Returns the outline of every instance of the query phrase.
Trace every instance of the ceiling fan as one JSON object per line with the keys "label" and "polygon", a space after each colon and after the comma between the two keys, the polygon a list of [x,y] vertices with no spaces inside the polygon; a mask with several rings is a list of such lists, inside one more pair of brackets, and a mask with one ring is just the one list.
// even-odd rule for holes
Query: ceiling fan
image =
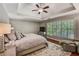
{"label": "ceiling fan", "polygon": [[38,11],[38,15],[39,14],[42,12],[48,13],[49,12],[45,10],[49,8],[48,4],[47,6],[42,5],[44,4],[42,3],[38,3],[40,4],[36,4],[37,9],[33,9],[32,11]]}

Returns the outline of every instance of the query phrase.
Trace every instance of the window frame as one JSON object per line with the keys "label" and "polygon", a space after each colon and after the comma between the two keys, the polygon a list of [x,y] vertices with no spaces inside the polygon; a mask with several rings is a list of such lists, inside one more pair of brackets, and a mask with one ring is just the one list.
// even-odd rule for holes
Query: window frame
{"label": "window frame", "polygon": [[[66,39],[66,40],[75,40],[75,22],[74,22],[75,20],[74,19],[67,19],[67,21],[71,20],[72,21],[74,22],[74,25],[73,26],[74,26],[74,29],[73,30],[74,30],[74,39],[70,39],[70,38],[68,38],[68,30],[67,30],[67,38],[64,37],[59,37],[56,35],[55,37],[53,34],[51,37],[50,35],[47,35],[47,23],[50,23],[50,21],[46,23],[46,35],[47,35],[47,37],[50,37],[50,38],[59,38],[59,39]],[[56,21],[54,21],[54,22],[58,22],[58,21],[64,21],[64,20],[56,20]],[[62,24],[61,24],[61,27],[62,27]],[[62,29],[61,29],[61,32],[62,32]],[[67,26],[68,26],[68,23]],[[53,21],[52,21],[53,22]],[[71,25],[71,24],[70,24]],[[62,34],[61,34],[62,35]]]}

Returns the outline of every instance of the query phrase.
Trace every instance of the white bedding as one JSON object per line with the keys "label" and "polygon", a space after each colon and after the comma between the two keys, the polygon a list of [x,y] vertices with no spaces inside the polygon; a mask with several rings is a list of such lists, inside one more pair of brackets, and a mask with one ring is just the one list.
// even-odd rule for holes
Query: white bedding
{"label": "white bedding", "polygon": [[27,34],[26,37],[22,38],[23,39],[18,40],[15,42],[17,49],[17,51],[22,51],[22,50],[31,48],[39,45],[42,44],[46,43],[47,41],[44,37],[36,34]]}

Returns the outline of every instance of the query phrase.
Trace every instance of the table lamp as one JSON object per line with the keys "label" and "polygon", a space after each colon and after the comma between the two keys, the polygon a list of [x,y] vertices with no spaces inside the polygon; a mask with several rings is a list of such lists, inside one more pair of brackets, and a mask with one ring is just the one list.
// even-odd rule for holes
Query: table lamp
{"label": "table lamp", "polygon": [[4,45],[4,34],[7,34],[11,32],[11,25],[7,23],[0,23],[0,52],[3,52],[5,50]]}

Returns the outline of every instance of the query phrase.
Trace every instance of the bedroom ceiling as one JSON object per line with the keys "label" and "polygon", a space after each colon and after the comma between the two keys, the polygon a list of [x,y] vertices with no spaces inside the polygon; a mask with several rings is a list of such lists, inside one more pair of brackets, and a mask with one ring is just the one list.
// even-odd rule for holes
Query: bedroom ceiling
{"label": "bedroom ceiling", "polygon": [[36,21],[40,21],[47,20],[47,19],[52,17],[58,15],[69,12],[75,10],[75,6],[73,4],[69,3],[46,3],[43,5],[47,5],[50,7],[47,9],[45,9],[49,12],[47,13],[41,12],[41,14],[38,14],[38,11],[33,12],[32,10],[38,8],[34,5],[37,3],[4,3],[4,6],[9,18],[16,20],[23,20]]}

